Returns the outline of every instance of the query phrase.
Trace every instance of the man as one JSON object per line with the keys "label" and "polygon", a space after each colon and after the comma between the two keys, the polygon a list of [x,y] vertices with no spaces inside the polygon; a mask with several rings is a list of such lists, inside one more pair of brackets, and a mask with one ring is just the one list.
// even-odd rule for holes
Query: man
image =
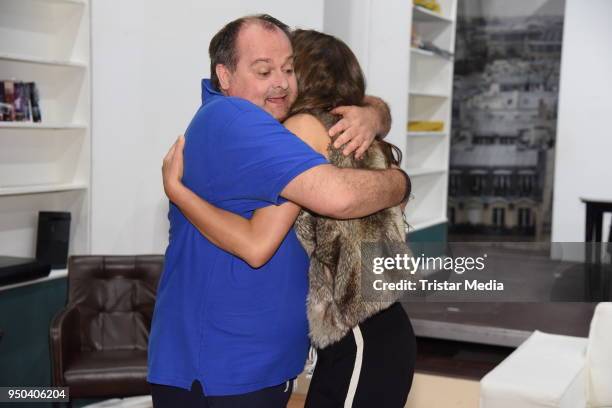
{"label": "man", "polygon": [[[307,285],[308,259],[293,231],[289,232],[270,261],[257,270],[207,241],[171,202],[169,217],[171,225],[164,272],[160,281],[149,347],[149,379],[156,408],[174,406],[274,408],[285,406],[291,392],[291,382],[303,369],[308,346],[305,304]],[[203,103],[186,132],[184,184],[214,205],[249,218],[254,210],[289,200],[318,213],[336,218],[360,217],[400,203],[408,191],[408,177],[399,170],[372,171],[336,168],[281,125],[297,95],[297,86],[292,67],[292,51],[287,26],[268,16],[255,16],[237,20],[225,26],[210,42],[212,82],[203,81]],[[365,151],[371,140],[351,145]]]}

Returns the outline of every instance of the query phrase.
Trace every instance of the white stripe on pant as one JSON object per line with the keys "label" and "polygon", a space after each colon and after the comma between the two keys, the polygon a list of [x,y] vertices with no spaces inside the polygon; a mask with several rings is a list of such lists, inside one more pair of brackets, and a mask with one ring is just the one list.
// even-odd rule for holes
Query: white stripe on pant
{"label": "white stripe on pant", "polygon": [[352,329],[356,345],[356,351],[355,362],[346,398],[344,405],[344,408],[351,408],[353,403],[354,398],[356,393],[358,383],[361,372],[363,357],[364,347],[364,343],[361,331],[358,325]]}

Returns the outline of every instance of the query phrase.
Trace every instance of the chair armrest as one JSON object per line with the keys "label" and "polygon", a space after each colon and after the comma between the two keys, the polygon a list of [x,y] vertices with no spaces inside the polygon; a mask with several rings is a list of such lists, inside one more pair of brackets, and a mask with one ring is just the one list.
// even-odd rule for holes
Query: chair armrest
{"label": "chair armrest", "polygon": [[529,408],[552,407],[586,407],[586,348],[588,339],[584,338],[556,335],[536,331],[509,356],[483,378],[480,383],[481,387],[480,408],[512,408],[516,407]]}
{"label": "chair armrest", "polygon": [[610,345],[610,339],[612,335],[612,302],[600,302],[596,307],[590,328],[589,337],[589,342],[587,354],[588,380],[588,399],[591,406],[598,407],[612,407],[612,362],[612,348]]}
{"label": "chair armrest", "polygon": [[71,354],[80,350],[80,331],[79,312],[76,304],[68,306],[57,313],[52,320],[50,327],[50,340],[52,371],[52,380],[54,386],[65,386],[63,373]]}

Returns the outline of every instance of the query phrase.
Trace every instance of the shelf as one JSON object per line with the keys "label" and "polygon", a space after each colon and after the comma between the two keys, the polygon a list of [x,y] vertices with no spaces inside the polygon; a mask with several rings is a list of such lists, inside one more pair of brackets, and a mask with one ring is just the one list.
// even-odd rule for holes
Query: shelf
{"label": "shelf", "polygon": [[422,56],[430,58],[435,58],[445,62],[452,63],[453,63],[453,59],[452,58],[448,58],[441,55],[437,54],[432,51],[422,49],[414,47],[411,47],[411,52],[416,55],[418,56]]}
{"label": "shelf", "polygon": [[47,123],[42,122],[38,123],[32,122],[0,122],[0,129],[34,129],[57,130],[86,129],[87,129],[87,125],[83,124]]}
{"label": "shelf", "polygon": [[407,221],[411,227],[410,229],[406,228],[406,233],[410,233],[434,226],[440,224],[447,222],[447,217],[437,217],[429,219],[417,219],[411,221],[409,217],[407,217]]}
{"label": "shelf", "polygon": [[453,20],[434,12],[420,6],[415,5],[413,8],[413,19],[418,22],[429,23],[435,23],[452,24]]}
{"label": "shelf", "polygon": [[434,138],[442,137],[446,136],[447,132],[445,131],[408,131],[407,134],[408,137],[436,137]]}
{"label": "shelf", "polygon": [[5,60],[18,62],[38,64],[49,65],[61,66],[65,67],[85,69],[88,65],[87,63],[80,61],[58,60],[56,59],[42,58],[34,56],[3,53],[0,53],[0,60]]}
{"label": "shelf", "polygon": [[447,172],[447,168],[412,168],[408,167],[410,168],[406,168],[406,173],[411,177],[415,177],[431,175],[438,174],[443,174]]}
{"label": "shelf", "polygon": [[0,196],[20,195],[29,194],[48,193],[68,191],[79,190],[85,190],[89,187],[84,183],[64,183],[60,184],[32,185],[22,186],[4,187],[0,187]]}
{"label": "shelf", "polygon": [[57,4],[71,4],[80,6],[84,6],[87,4],[86,0],[30,0],[33,1],[42,3]]}
{"label": "shelf", "polygon": [[48,276],[32,280],[21,282],[16,283],[3,286],[0,286],[0,291],[3,291],[15,288],[34,284],[48,281],[61,278],[67,277],[68,273],[67,269],[56,269],[51,271]]}
{"label": "shelf", "polygon": [[441,93],[435,92],[431,92],[414,90],[410,90],[409,92],[410,96],[435,98],[448,99],[450,95]]}

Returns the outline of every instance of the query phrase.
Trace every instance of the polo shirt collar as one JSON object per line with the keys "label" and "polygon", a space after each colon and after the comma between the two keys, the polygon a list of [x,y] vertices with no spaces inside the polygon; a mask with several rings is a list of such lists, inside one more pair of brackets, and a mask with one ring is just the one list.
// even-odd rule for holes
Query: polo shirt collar
{"label": "polo shirt collar", "polygon": [[207,79],[202,79],[202,104],[203,104],[212,99],[216,96],[223,96],[223,94],[215,89],[212,84],[210,80],[210,79],[205,78]]}

